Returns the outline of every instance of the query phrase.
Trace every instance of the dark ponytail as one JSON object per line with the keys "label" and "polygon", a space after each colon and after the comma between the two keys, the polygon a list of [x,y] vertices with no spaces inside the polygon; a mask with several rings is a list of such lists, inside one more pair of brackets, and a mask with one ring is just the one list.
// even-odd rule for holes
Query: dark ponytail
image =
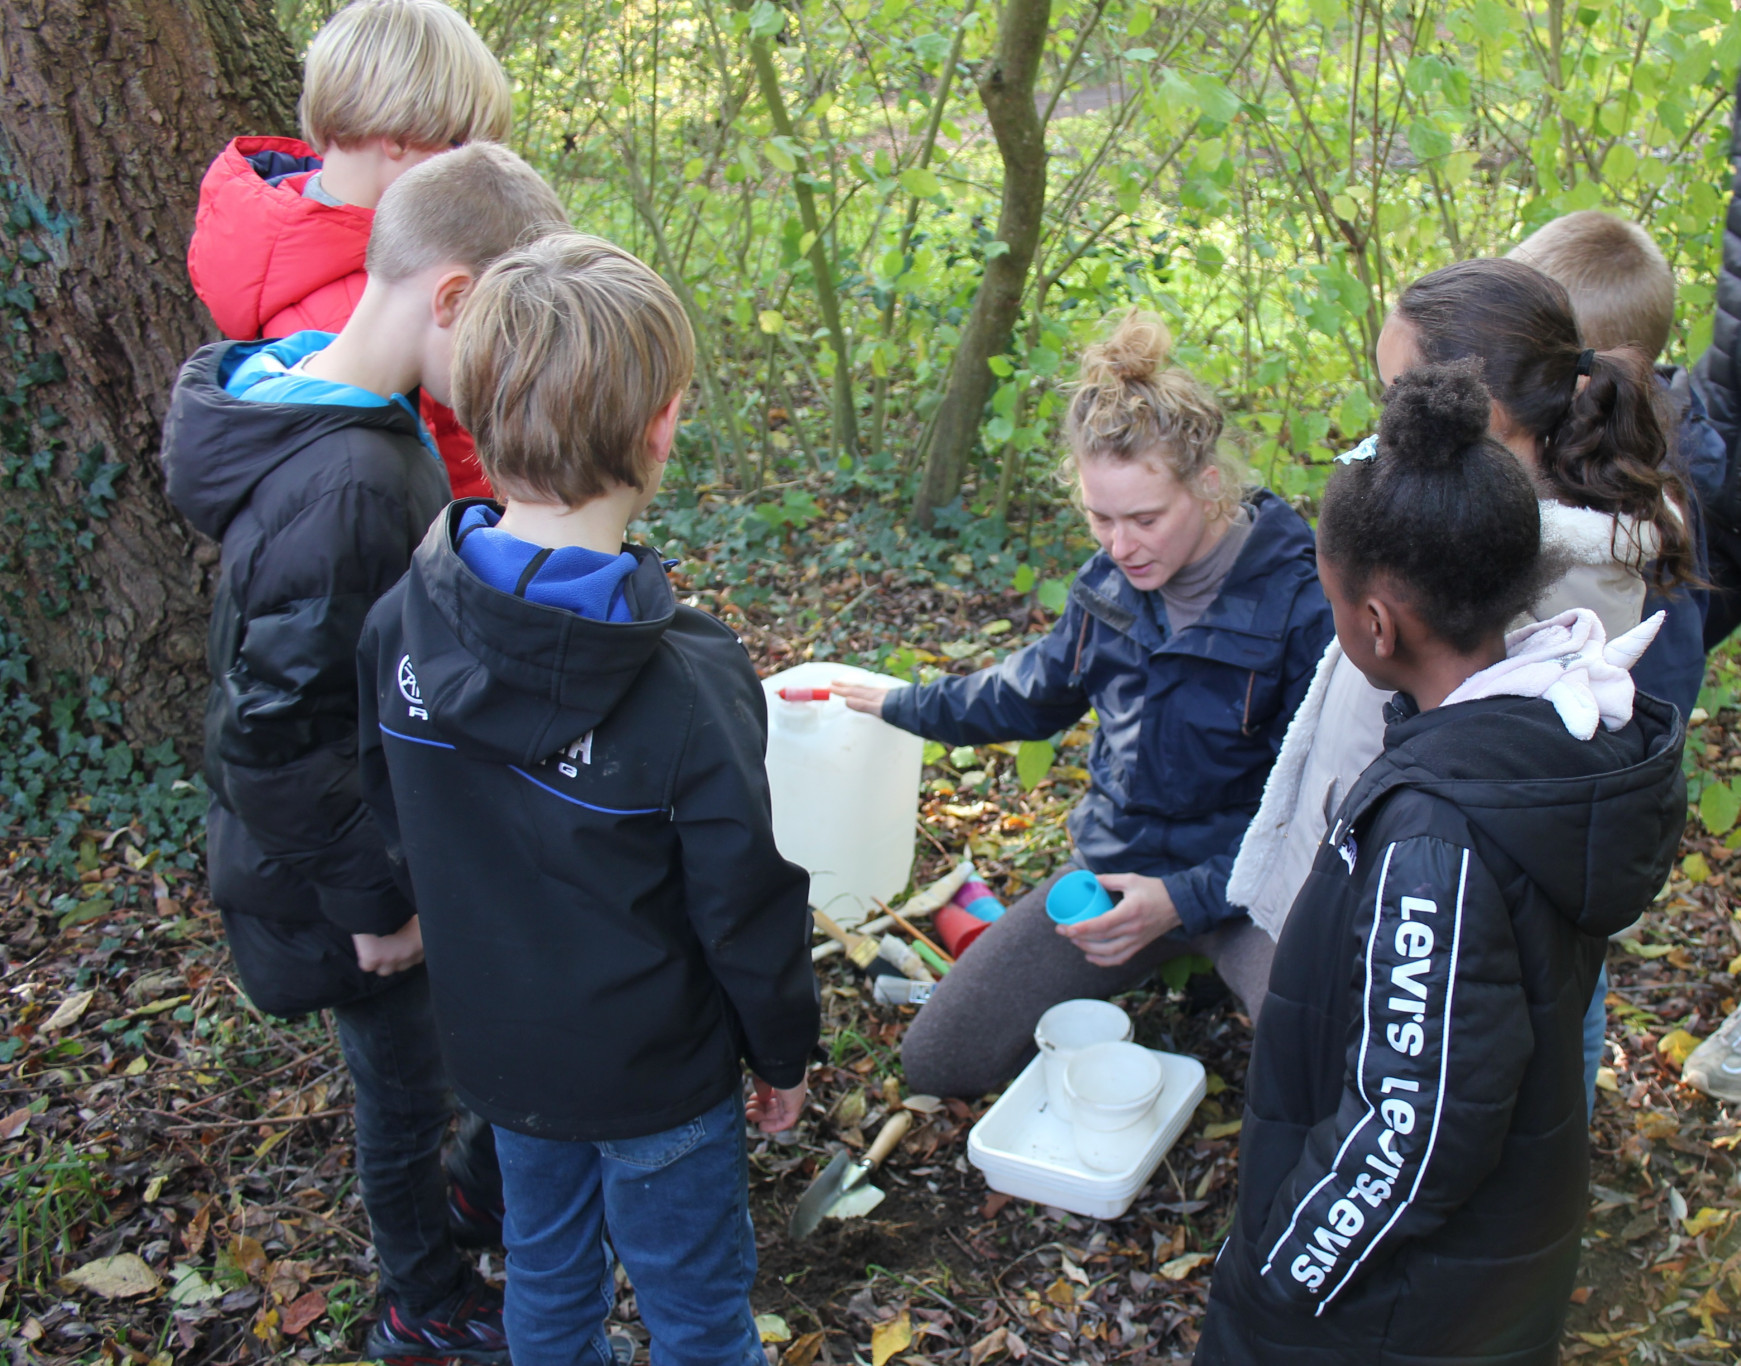
{"label": "dark ponytail", "polygon": [[[1688,506],[1686,491],[1667,463],[1672,424],[1667,405],[1647,358],[1631,347],[1592,353],[1587,362],[1567,292],[1557,282],[1520,260],[1484,258],[1456,263],[1417,280],[1399,297],[1396,313],[1411,325],[1422,360],[1432,363],[1478,358],[1486,386],[1513,421],[1537,440],[1541,481],[1548,494],[1570,505],[1628,517],[1655,529],[1659,578],[1663,584],[1697,582],[1692,540],[1682,510]],[[1637,555],[1636,549],[1616,545],[1617,559]]]}

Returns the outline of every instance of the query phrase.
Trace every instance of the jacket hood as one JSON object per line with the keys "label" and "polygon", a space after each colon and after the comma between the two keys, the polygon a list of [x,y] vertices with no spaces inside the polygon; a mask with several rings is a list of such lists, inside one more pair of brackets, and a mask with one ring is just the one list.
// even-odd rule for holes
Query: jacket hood
{"label": "jacket hood", "polygon": [[170,501],[201,532],[218,540],[263,478],[314,442],[346,428],[375,427],[423,439],[416,415],[396,403],[361,408],[331,403],[314,404],[259,402],[230,395],[222,386],[237,365],[269,343],[222,342],[201,348],[181,369],[165,424],[163,458]]}
{"label": "jacket hood", "polygon": [[1685,781],[1681,766],[1685,727],[1675,708],[1643,693],[1635,696],[1631,723],[1614,732],[1599,727],[1588,741],[1571,735],[1550,701],[1539,698],[1499,697],[1447,705],[1422,714],[1400,693],[1388,710],[1384,754],[1361,776],[1330,835],[1332,843],[1385,793],[1406,785],[1455,805],[1471,827],[1518,865],[1566,919],[1588,934],[1607,935],[1625,927],[1653,900],[1669,875],[1686,821]]}
{"label": "jacket hood", "polygon": [[489,586],[464,563],[455,548],[455,535],[466,510],[479,500],[452,503],[432,527],[414,556],[401,607],[405,660],[401,662],[400,687],[409,700],[428,709],[434,732],[470,759],[525,766],[540,763],[587,732],[609,715],[636,681],[675,618],[677,603],[661,561],[650,549],[626,546],[638,563],[624,587],[635,620],[614,623],[581,617],[564,608],[533,602]]}
{"label": "jacket hood", "polygon": [[210,166],[201,184],[195,231],[189,246],[188,269],[196,291],[226,336],[241,339],[257,337],[273,318],[324,286],[362,270],[374,212],[352,205],[330,206],[304,197],[302,187],[323,162],[308,144],[292,138],[250,137],[233,140]]}

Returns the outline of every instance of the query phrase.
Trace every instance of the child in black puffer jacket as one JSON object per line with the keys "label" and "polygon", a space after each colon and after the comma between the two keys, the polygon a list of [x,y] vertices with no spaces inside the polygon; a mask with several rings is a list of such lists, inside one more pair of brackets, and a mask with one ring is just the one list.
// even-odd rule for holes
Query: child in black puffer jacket
{"label": "child in black puffer jacket", "polygon": [[1374,454],[1335,473],[1319,523],[1319,568],[1343,650],[1374,685],[1394,692],[1381,756],[1361,775],[1336,815],[1279,943],[1248,1077],[1237,1220],[1217,1265],[1197,1363],[1228,1363],[1554,1363],[1576,1269],[1588,1182],[1587,1133],[1580,1085],[1581,1023],[1609,932],[1630,920],[1667,877],[1684,820],[1683,729],[1674,709],[1634,692],[1625,668],[1643,651],[1653,623],[1608,643],[1596,614],[1580,608],[1505,636],[1545,577],[1537,497],[1521,464],[1486,434],[1490,398],[1471,369],[1427,365],[1393,385]]}

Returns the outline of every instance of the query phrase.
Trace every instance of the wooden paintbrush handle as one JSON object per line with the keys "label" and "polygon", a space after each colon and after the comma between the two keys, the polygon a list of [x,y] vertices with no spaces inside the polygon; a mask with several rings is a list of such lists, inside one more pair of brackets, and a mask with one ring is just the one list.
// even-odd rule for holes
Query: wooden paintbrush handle
{"label": "wooden paintbrush handle", "polygon": [[879,1166],[896,1148],[907,1134],[912,1122],[911,1114],[903,1109],[885,1122],[862,1161],[872,1168]]}

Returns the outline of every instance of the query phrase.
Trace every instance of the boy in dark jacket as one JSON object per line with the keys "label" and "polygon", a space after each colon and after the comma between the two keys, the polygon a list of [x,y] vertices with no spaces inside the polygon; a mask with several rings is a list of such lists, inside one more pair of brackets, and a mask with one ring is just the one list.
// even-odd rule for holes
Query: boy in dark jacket
{"label": "boy in dark jacket", "polygon": [[[506,139],[512,117],[508,81],[497,60],[462,16],[442,0],[355,0],[323,25],[307,52],[299,111],[304,139],[242,136],[225,147],[203,178],[187,263],[192,284],[225,336],[237,340],[284,337],[305,330],[338,332],[362,296],[371,223],[382,194],[402,173],[440,153],[472,141]],[[424,394],[420,410],[447,467],[453,497],[488,494],[470,437],[447,407]]]}
{"label": "boy in dark jacket", "polygon": [[282,1016],[333,1007],[356,1094],[357,1164],[375,1237],[387,1310],[370,1334],[370,1355],[438,1354],[483,1361],[505,1360],[498,1303],[475,1279],[449,1237],[439,1150],[451,1113],[432,1022],[416,914],[394,881],[381,834],[362,804],[357,781],[356,648],[368,608],[405,570],[412,551],[446,500],[446,479],[414,406],[420,387],[445,398],[447,338],[476,273],[531,232],[564,225],[560,202],[529,167],[503,148],[480,143],[420,165],[384,195],[370,247],[370,280],[351,320],[338,336],[306,331],[275,342],[204,347],[183,367],[165,434],[165,457],[171,501],[223,549],[208,651],[215,681],[207,708],[208,874],[244,988],[260,1009]]}
{"label": "boy in dark jacket", "polygon": [[[1676,438],[1669,458],[1695,504],[1684,510],[1697,526],[1700,551],[1699,573],[1704,574],[1705,505],[1721,490],[1726,451],[1684,367],[1658,363],[1669,341],[1674,319],[1676,288],[1673,270],[1649,233],[1641,225],[1607,211],[1581,210],[1555,218],[1508,253],[1539,270],[1565,288],[1584,345],[1601,352],[1634,346],[1656,364],[1656,376],[1674,412]],[[1639,688],[1673,703],[1685,717],[1692,711],[1704,682],[1707,592],[1684,588],[1666,594],[1653,583],[1643,609],[1646,619],[1660,610],[1667,614],[1662,629],[1632,673]]]}
{"label": "boy in dark jacket", "polygon": [[721,622],[676,602],[659,556],[622,538],[657,491],[693,366],[693,335],[671,289],[640,261],[595,238],[559,233],[503,260],[479,282],[455,341],[455,401],[506,509],[481,501],[455,503],[424,540],[406,577],[371,611],[361,648],[364,790],[416,889],[443,1048],[462,1101],[495,1123],[506,1198],[507,1330],[516,1366],[607,1360],[601,1327],[614,1297],[602,1226],[627,1270],[658,1361],[678,1366],[762,1361],[748,1298],[757,1262],[747,1203],[740,1057],[757,1077],[749,1114],[766,1132],[790,1127],[799,1114],[820,1012],[809,953],[808,876],[776,852],[763,761],[767,722],[761,689],[743,648]]}
{"label": "boy in dark jacket", "polygon": [[1319,567],[1345,654],[1377,688],[1394,689],[1382,755],[1359,777],[1334,819],[1279,940],[1247,1085],[1236,1222],[1215,1266],[1209,1311],[1195,1359],[1202,1366],[1391,1366],[1433,1362],[1552,1366],[1579,1257],[1588,1183],[1588,1141],[1580,1076],[1582,1020],[1609,933],[1649,900],[1669,872],[1685,817],[1681,721],[1672,708],[1634,690],[1625,668],[1647,644],[1654,620],[1609,643],[1594,612],[1578,608],[1506,636],[1505,627],[1534,598],[1544,577],[1536,489],[1518,461],[1487,435],[1491,399],[1467,362],[1404,372],[1389,394],[1374,454],[1335,472],[1319,518]]}

